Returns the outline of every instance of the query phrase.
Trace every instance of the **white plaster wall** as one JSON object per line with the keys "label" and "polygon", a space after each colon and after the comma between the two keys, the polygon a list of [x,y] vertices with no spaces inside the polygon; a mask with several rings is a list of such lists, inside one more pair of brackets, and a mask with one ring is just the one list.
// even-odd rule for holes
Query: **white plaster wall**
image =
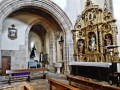
{"label": "white plaster wall", "polygon": [[120,63],[118,63],[117,66],[117,71],[120,72]]}
{"label": "white plaster wall", "polygon": [[[19,45],[23,45],[24,43],[24,38],[20,38],[22,37],[25,37],[25,32],[24,28],[25,28],[28,26],[26,25],[25,24],[21,22],[16,20],[16,19],[9,18],[5,20],[4,23],[3,28],[2,41],[1,49],[4,50],[19,50]],[[14,40],[9,39],[8,36],[8,28],[11,27],[11,24],[15,24],[16,28],[18,31],[18,38]],[[20,27],[21,26],[23,27]]]}
{"label": "white plaster wall", "polygon": [[0,0],[1,3],[3,0]]}
{"label": "white plaster wall", "polygon": [[65,11],[68,15],[72,22],[73,26],[74,26],[75,23],[78,15],[80,14],[82,10],[81,9],[81,3],[83,3],[79,0],[69,0],[71,1],[67,0],[66,8]]}
{"label": "white plaster wall", "polygon": [[[52,1],[62,8],[63,11],[67,14],[71,21],[73,25],[74,25],[78,15],[82,13],[81,12],[84,10],[85,6],[85,2],[88,0],[52,0]],[[104,1],[106,0],[92,0],[92,2],[96,5],[100,5],[101,8],[105,7],[104,6]],[[109,0],[106,1],[109,2]],[[109,3],[108,6],[109,8]]]}
{"label": "white plaster wall", "polygon": [[[120,6],[120,0],[113,0],[113,4],[114,16],[117,21],[116,24],[117,24],[118,32],[117,38],[118,40],[118,45],[120,46],[120,39],[119,41],[120,37],[120,8],[119,10]],[[120,52],[120,47],[117,49],[119,49],[119,54]],[[120,58],[120,53],[119,56]],[[120,68],[120,67],[119,66],[119,68]]]}
{"label": "white plaster wall", "polygon": [[[34,20],[35,20],[39,17],[36,16],[24,14],[20,15],[18,15],[11,17],[9,17],[4,20],[2,34],[3,32],[2,36],[1,45],[1,49],[4,50],[19,50],[19,45],[24,45],[25,43],[25,32],[28,26],[28,24]],[[18,38],[14,40],[9,39],[8,36],[8,28],[11,27],[12,23],[13,24],[15,25],[17,30],[18,30]]]}
{"label": "white plaster wall", "polygon": [[[34,45],[35,45],[36,50],[35,51],[35,56],[34,60],[39,60],[40,52],[41,52],[42,44],[40,37],[35,33],[34,32],[30,32],[29,35],[29,43],[30,47],[28,48],[30,48],[30,52],[31,52]],[[30,54],[29,53],[29,55],[30,55]]]}
{"label": "white plaster wall", "polygon": [[79,1],[81,0],[50,0],[52,1],[58,5],[67,15],[71,21],[74,26],[77,16],[80,14],[81,10],[81,4],[83,0]]}

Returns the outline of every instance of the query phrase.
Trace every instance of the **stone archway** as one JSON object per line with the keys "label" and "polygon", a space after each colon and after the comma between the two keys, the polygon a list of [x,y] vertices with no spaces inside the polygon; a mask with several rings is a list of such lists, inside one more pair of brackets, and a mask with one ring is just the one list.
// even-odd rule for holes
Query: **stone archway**
{"label": "stone archway", "polygon": [[[38,1],[34,0],[5,0],[7,1],[3,1],[0,6],[0,40],[1,42],[2,31],[2,27],[4,19],[8,16],[15,11],[19,10],[20,9],[25,6],[33,6],[38,7],[44,10],[45,10],[57,21],[64,33],[64,42],[65,40],[64,47],[64,55],[63,59],[64,57],[65,67],[65,71],[68,71],[68,64],[70,60],[71,62],[72,58],[72,51],[73,53],[72,47],[73,49],[72,44],[72,39],[70,39],[71,37],[71,31],[73,28],[73,27],[69,19],[65,13],[55,4],[52,1],[48,0],[36,0]],[[1,45],[0,43],[0,47],[1,49]],[[0,51],[0,55],[1,57],[1,53]],[[68,46],[70,47],[67,47]]]}
{"label": "stone archway", "polygon": [[[50,27],[53,25],[51,24],[50,23],[48,24],[48,22],[46,21],[46,19],[43,18],[38,19],[32,22],[28,26],[26,30],[26,33],[25,33],[26,35],[25,35],[26,56],[29,61],[29,54],[28,53],[29,50],[28,50],[28,41],[29,41],[29,38],[28,37],[29,37],[29,34],[32,26],[36,25],[36,24],[38,24],[44,27],[46,30],[51,31],[54,29]],[[56,56],[54,54],[52,54],[52,57],[49,57],[49,59],[51,59],[49,60],[49,64],[52,64],[48,66],[52,66],[53,65],[53,61],[57,61],[55,60],[56,59]],[[48,42],[53,45],[54,48],[55,42]],[[55,48],[53,49],[53,48],[50,51],[52,50],[52,52],[55,52],[56,51]],[[49,67],[50,72],[51,71],[51,68],[53,68],[53,67]],[[54,35],[51,35],[51,36],[54,36]],[[48,53],[48,56],[50,53]],[[50,61],[50,60],[53,60],[53,61]],[[44,23],[42,21],[44,21]],[[53,39],[52,37],[51,39]],[[54,41],[54,40],[51,40]],[[51,56],[51,55],[50,55]]]}

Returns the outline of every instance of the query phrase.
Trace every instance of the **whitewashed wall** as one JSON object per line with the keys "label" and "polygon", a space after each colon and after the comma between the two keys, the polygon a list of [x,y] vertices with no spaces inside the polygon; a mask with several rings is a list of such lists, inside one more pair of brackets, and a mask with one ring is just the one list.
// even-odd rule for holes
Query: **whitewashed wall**
{"label": "whitewashed wall", "polygon": [[[73,25],[75,24],[76,19],[79,14],[82,14],[80,13],[84,10],[85,6],[85,2],[88,0],[50,0],[54,2],[63,9],[70,19]],[[102,9],[104,6],[104,1],[106,0],[92,0],[93,3],[100,6]],[[109,1],[111,0],[107,0],[108,4],[109,4]],[[107,6],[109,7],[109,5]]]}
{"label": "whitewashed wall", "polygon": [[[120,46],[120,8],[119,10],[120,6],[120,0],[113,0],[113,4],[114,16],[117,21],[116,24],[117,24],[118,32],[118,38],[117,36],[118,40],[118,45]],[[120,47],[117,49],[119,49],[119,54],[120,52]],[[120,53],[119,56],[120,58]]]}
{"label": "whitewashed wall", "polygon": [[[41,48],[42,46],[40,37],[35,33],[34,32],[30,32],[29,35],[29,46],[30,44],[29,49],[30,51],[28,52],[31,52],[34,45],[35,45],[36,50],[35,51],[35,56],[34,60],[39,60],[40,52],[41,52]],[[30,56],[30,53],[29,54]]]}
{"label": "whitewashed wall", "polygon": [[[3,30],[2,33],[3,31],[2,37],[1,44],[2,42],[1,47],[1,49],[4,50],[19,50],[19,45],[24,45],[25,43],[25,32],[27,28],[29,23],[38,18],[36,17],[38,16],[34,17],[36,16],[33,17],[32,15],[22,14],[23,15],[12,16],[14,17],[9,17],[4,20],[3,26]],[[8,36],[8,28],[11,27],[12,23],[13,24],[15,25],[17,30],[18,30],[18,38],[14,40],[9,39]]]}

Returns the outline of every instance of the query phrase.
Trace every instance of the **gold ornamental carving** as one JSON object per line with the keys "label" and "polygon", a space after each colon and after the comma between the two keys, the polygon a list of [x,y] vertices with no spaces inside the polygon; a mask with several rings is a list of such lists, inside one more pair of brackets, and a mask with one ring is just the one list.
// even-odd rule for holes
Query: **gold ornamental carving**
{"label": "gold ornamental carving", "polygon": [[[106,2],[105,1],[104,9],[101,9],[98,5],[94,5],[91,0],[87,0],[84,11],[83,11],[81,15],[78,16],[76,22],[74,26],[74,30],[72,30],[73,35],[74,53],[74,58],[76,61],[89,62],[117,62],[119,61],[117,45],[117,27],[115,23],[116,21],[113,17],[111,12],[108,10]],[[112,61],[111,59],[112,56]],[[112,55],[111,53],[112,51]]]}

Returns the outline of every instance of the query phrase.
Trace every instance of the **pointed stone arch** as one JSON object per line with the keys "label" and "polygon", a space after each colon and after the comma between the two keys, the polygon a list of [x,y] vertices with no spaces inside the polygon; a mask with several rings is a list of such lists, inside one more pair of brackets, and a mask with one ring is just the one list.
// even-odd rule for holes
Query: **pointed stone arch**
{"label": "pointed stone arch", "polygon": [[[72,60],[72,56],[71,58],[73,50],[72,51],[72,47],[73,49],[72,44],[71,31],[73,28],[71,21],[69,19],[62,9],[59,7],[54,3],[50,0],[7,0],[2,2],[1,1],[0,10],[0,40],[1,42],[2,31],[2,27],[4,19],[8,16],[15,11],[19,10],[20,9],[25,6],[31,6],[38,7],[42,9],[47,11],[48,13],[49,14],[57,21],[64,33],[64,41],[65,39],[64,43],[65,41],[64,46],[64,53],[65,51],[64,55],[65,54],[64,60],[67,60],[65,61],[66,66],[65,70],[68,71],[68,67],[67,69],[69,62],[70,61]],[[0,45],[0,50],[1,48],[1,43]],[[0,55],[1,57],[1,53],[0,51]],[[68,46],[70,47],[67,47]]]}

